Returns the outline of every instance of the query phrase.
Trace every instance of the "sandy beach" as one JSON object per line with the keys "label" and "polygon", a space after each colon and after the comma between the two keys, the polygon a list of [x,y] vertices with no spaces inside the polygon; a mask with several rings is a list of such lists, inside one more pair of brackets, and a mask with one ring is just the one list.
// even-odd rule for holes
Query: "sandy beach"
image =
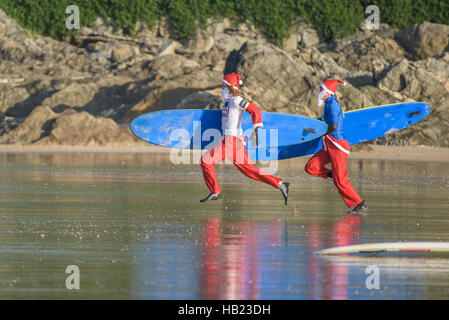
{"label": "sandy beach", "polygon": [[[350,154],[350,158],[355,159],[362,159],[408,161],[426,161],[449,162],[449,148],[422,146],[392,146],[370,145],[360,150],[354,151]],[[47,146],[35,145],[0,145],[0,152],[3,153],[147,153],[168,154],[172,148],[167,148],[153,145],[131,146],[63,146],[51,145]]]}

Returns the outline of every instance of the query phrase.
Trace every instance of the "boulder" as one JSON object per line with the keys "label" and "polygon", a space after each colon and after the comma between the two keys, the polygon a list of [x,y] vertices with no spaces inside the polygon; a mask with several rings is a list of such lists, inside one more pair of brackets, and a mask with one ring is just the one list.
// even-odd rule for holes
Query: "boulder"
{"label": "boulder", "polygon": [[390,104],[399,102],[403,100],[403,96],[400,96],[400,98],[389,93],[389,91],[379,89],[379,88],[375,86],[368,85],[360,88],[359,87],[360,92],[376,106]]}
{"label": "boulder", "polygon": [[[415,67],[422,69],[431,73],[433,77],[439,81],[449,93],[449,60],[444,57],[438,59],[433,57],[429,57],[429,58],[415,62]],[[449,58],[449,51],[446,56]]]}
{"label": "boulder", "polygon": [[74,82],[56,92],[47,98],[42,101],[41,105],[50,107],[58,112],[62,111],[68,107],[82,107],[92,100],[99,90],[98,86],[93,83],[82,83]]}
{"label": "boulder", "polygon": [[81,27],[80,32],[84,34],[92,33],[93,32],[107,34],[112,34],[114,33],[114,29],[112,25],[113,24],[107,24],[105,20],[101,17],[97,17],[93,23],[87,27]]}
{"label": "boulder", "polygon": [[[3,84],[5,85],[0,84],[0,111],[6,114],[10,108],[14,108],[19,105],[29,97],[30,95],[25,87],[14,87],[8,84]],[[19,112],[19,114],[8,114],[14,116],[24,116],[24,114]]]}
{"label": "boulder", "polygon": [[449,44],[449,26],[445,25],[426,22],[418,25],[416,23],[408,28],[400,30],[397,34],[396,38],[411,56],[415,60],[441,55],[448,46]]}
{"label": "boulder", "polygon": [[433,77],[432,74],[422,69],[416,67],[406,59],[404,59],[395,66],[386,74],[384,78],[379,81],[378,86],[381,89],[385,89],[397,92],[412,99],[419,101],[435,102],[440,100],[448,93],[442,84],[442,83]]}
{"label": "boulder", "polygon": [[197,60],[201,66],[209,67],[211,70],[215,71],[224,72],[224,71],[226,64],[227,58],[229,57],[229,53],[224,52],[216,49],[215,48],[210,51],[206,53],[201,54]]}
{"label": "boulder", "polygon": [[208,52],[213,48],[214,44],[214,38],[209,34],[199,29],[198,28],[195,35],[192,39],[188,40],[185,47],[181,47],[175,52],[189,55],[199,56],[204,53]]}
{"label": "boulder", "polygon": [[24,31],[15,20],[6,15],[4,11],[0,9],[0,39],[5,38],[12,39],[16,41],[22,41],[26,39],[27,37],[25,32]]}
{"label": "boulder", "polygon": [[313,68],[300,60],[292,57],[285,52],[271,44],[264,44],[257,41],[248,41],[239,51],[240,59],[237,64],[236,71],[240,73],[244,81],[244,93],[247,98],[254,101],[264,110],[278,112],[300,112],[304,107],[299,98],[305,95],[307,96],[312,88],[319,84],[319,80],[315,77]]}
{"label": "boulder", "polygon": [[1,136],[0,139],[0,143],[4,143],[27,144],[33,143],[41,138],[47,134],[51,127],[52,123],[57,116],[49,107],[45,106],[41,106],[34,109],[28,117],[16,128],[10,132]]}
{"label": "boulder", "polygon": [[112,61],[117,62],[121,61],[126,60],[134,56],[139,54],[140,52],[138,47],[126,45],[121,45],[116,48],[112,50],[112,56],[111,54]]}
{"label": "boulder", "polygon": [[43,100],[50,96],[61,87],[60,81],[45,79],[30,81],[27,83],[16,85],[14,83],[10,84],[0,85],[0,106],[2,111],[8,116],[15,117],[19,117],[19,118],[28,116],[35,107],[40,105]]}
{"label": "boulder", "polygon": [[214,19],[210,20],[208,30],[207,28],[206,33],[211,35],[214,40],[214,49],[224,52],[229,53],[235,50],[239,50],[245,42],[252,40],[256,40],[260,42],[267,43],[266,38],[263,34],[259,32],[247,21],[239,24],[227,18],[220,20],[216,20]]}
{"label": "boulder", "polygon": [[159,47],[157,55],[160,56],[169,55],[173,55],[178,47],[180,47],[180,44],[176,41],[170,40],[168,40],[165,42]]}
{"label": "boulder", "polygon": [[187,96],[180,101],[176,106],[177,109],[187,109],[191,108],[196,109],[215,109],[219,108],[222,104],[221,91],[217,89],[213,91],[201,91],[195,92]]}
{"label": "boulder", "polygon": [[[198,68],[194,72],[188,73],[184,73],[171,77],[169,82],[164,78],[155,80],[145,84],[141,87],[139,91],[147,92],[147,94],[132,106],[122,119],[122,122],[127,123],[139,115],[142,114],[163,109],[173,109],[179,106],[186,106],[189,101],[197,103],[200,105],[213,107],[212,103],[214,98],[210,95],[220,95],[220,80],[223,76],[223,72],[212,71],[207,68]],[[199,93],[206,90],[207,94],[201,94]]]}
{"label": "boulder", "polygon": [[289,37],[289,38],[284,41],[283,49],[287,52],[295,52],[300,49],[305,49],[318,46],[320,43],[320,39],[319,35],[317,31],[311,27],[301,19],[295,23],[294,30]]}
{"label": "boulder", "polygon": [[214,38],[214,47],[218,50],[229,53],[235,50],[239,50],[243,44],[247,41],[248,41],[248,38],[244,37],[235,37],[229,34],[223,34]]}
{"label": "boulder", "polygon": [[158,80],[167,80],[181,75],[185,73],[189,73],[200,66],[198,63],[185,57],[181,55],[173,54],[168,54],[156,58],[151,61],[148,66],[149,71],[152,77]]}
{"label": "boulder", "polygon": [[160,37],[165,38],[163,39],[175,38],[175,36],[172,31],[173,29],[171,26],[171,22],[169,17],[167,16],[163,16],[159,21],[157,28],[157,36]]}
{"label": "boulder", "polygon": [[55,120],[48,135],[39,141],[38,144],[83,145],[131,145],[137,143],[137,139],[130,134],[129,131],[119,127],[113,120],[100,117],[96,118],[86,112],[79,112],[66,115],[62,115]]}
{"label": "boulder", "polygon": [[318,32],[314,29],[310,27],[306,27],[308,28],[304,28],[301,32],[301,39],[298,44],[302,48],[308,48],[318,46],[320,43],[320,38]]}
{"label": "boulder", "polygon": [[357,72],[363,71],[381,73],[392,65],[397,63],[404,58],[405,52],[399,44],[394,39],[392,34],[385,31],[384,34],[377,34],[370,32],[362,32],[346,37],[326,48],[325,52],[329,51],[337,53],[333,58],[338,62],[340,66],[352,71]]}
{"label": "boulder", "polygon": [[335,60],[329,52],[322,53],[316,48],[311,48],[304,51],[300,54],[300,59],[315,69],[316,73],[323,77],[330,76],[338,77],[342,78],[349,74],[349,70],[345,69],[338,63]]}
{"label": "boulder", "polygon": [[[117,44],[109,42],[97,41],[98,42],[93,42],[89,43],[86,47],[86,50],[91,53],[88,56],[88,58],[98,61],[102,60],[103,59],[108,60],[112,58],[113,52],[115,48],[118,49]],[[64,56],[65,55],[69,54],[64,52]]]}

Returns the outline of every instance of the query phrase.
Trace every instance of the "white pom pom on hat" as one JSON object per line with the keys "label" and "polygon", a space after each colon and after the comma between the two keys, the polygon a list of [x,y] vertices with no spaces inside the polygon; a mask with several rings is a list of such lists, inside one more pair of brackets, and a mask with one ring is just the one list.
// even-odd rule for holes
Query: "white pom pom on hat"
{"label": "white pom pom on hat", "polygon": [[238,89],[240,85],[244,84],[243,83],[240,75],[234,72],[234,73],[227,74],[222,80],[222,82],[236,89]]}

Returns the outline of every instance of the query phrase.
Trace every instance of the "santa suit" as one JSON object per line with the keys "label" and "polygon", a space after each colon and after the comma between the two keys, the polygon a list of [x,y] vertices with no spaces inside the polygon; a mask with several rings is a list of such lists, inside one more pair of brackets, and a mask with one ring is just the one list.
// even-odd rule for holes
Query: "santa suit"
{"label": "santa suit", "polygon": [[350,152],[350,146],[347,140],[344,139],[344,132],[343,128],[344,120],[344,114],[339,104],[334,95],[325,100],[325,105],[323,111],[321,120],[329,124],[337,124],[337,130],[330,134],[322,137],[322,149],[315,154],[306,164],[305,171],[314,176],[321,177],[326,179],[331,171],[324,166],[331,163],[333,181],[338,191],[348,207],[352,207],[360,203],[362,199],[356,192],[349,181],[346,168],[347,164],[347,158]]}
{"label": "santa suit", "polygon": [[283,180],[266,173],[254,165],[249,159],[245,146],[246,141],[242,131],[241,125],[243,113],[245,111],[251,114],[252,118],[253,128],[262,127],[263,125],[260,111],[254,103],[249,103],[239,96],[235,96],[224,101],[224,106],[222,110],[222,123],[223,135],[222,139],[217,145],[202,156],[201,161],[201,166],[205,182],[212,193],[216,194],[221,192],[216,176],[214,164],[222,161],[226,158],[231,159],[233,163],[243,174],[252,179],[266,183],[276,188],[279,188],[279,183]]}

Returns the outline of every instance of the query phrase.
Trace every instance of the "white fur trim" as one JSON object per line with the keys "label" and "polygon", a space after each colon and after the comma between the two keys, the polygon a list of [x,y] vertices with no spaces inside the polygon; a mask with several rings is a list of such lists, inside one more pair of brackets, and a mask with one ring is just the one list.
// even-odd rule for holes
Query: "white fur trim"
{"label": "white fur trim", "polygon": [[252,128],[253,130],[259,127],[263,127],[263,123],[255,123],[257,124],[253,124]]}
{"label": "white fur trim", "polygon": [[328,93],[332,95],[334,95],[334,92],[333,92],[326,87],[324,83],[320,83],[322,84],[320,86]]}
{"label": "white fur trim", "polygon": [[230,86],[237,90],[238,90],[238,88],[232,85],[228,82],[226,80],[222,79],[222,82],[225,83],[225,84]]}
{"label": "white fur trim", "polygon": [[329,136],[324,136],[326,137],[339,149],[345,153],[349,155],[351,153],[349,152],[351,151],[347,150],[339,144],[330,138]]}

